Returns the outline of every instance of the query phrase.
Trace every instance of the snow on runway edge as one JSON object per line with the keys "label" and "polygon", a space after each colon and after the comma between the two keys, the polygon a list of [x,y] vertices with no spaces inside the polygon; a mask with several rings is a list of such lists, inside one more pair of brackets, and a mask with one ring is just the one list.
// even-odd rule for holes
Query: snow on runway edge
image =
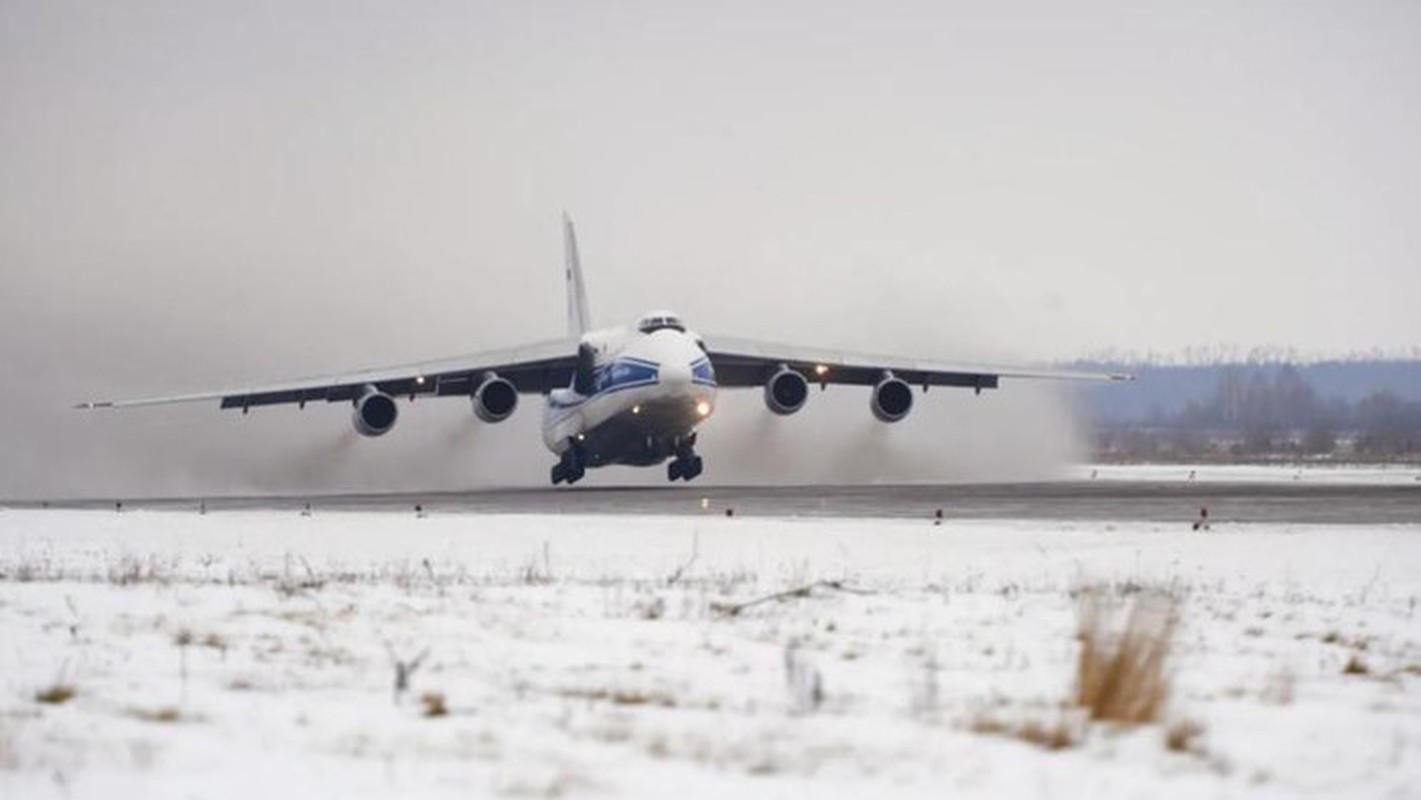
{"label": "snow on runway edge", "polygon": [[[0,511],[0,793],[7,797],[124,795],[230,797],[321,794],[451,796],[758,796],[961,795],[981,797],[1087,795],[1406,796],[1421,780],[1421,638],[1415,617],[1421,589],[1421,527],[1231,526],[1195,534],[1185,525],[1139,523],[804,520],[698,517],[518,516],[244,512],[218,513]],[[1075,674],[1076,589],[1104,581],[1124,596],[1138,587],[1162,586],[1181,598],[1169,716],[1199,723],[1198,743],[1183,752],[1165,748],[1163,724],[1122,731],[1092,724],[1081,742],[1056,752],[988,731],[981,718],[1042,719],[1060,715]],[[729,615],[723,609],[818,581],[834,583]],[[55,686],[72,686],[73,699],[51,704],[36,697]],[[393,677],[427,651],[397,699]],[[822,688],[807,695],[806,674]]]}

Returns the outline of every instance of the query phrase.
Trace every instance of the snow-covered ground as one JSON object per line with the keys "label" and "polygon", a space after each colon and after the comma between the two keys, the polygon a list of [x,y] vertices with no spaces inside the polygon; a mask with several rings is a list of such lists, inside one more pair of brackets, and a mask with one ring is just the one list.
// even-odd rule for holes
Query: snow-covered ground
{"label": "snow-covered ground", "polygon": [[[704,516],[660,517],[347,514],[0,511],[0,796],[277,798],[318,796],[963,797],[1416,797],[1421,791],[1421,527],[1233,526],[1195,534],[1185,526],[1129,523],[727,519],[712,509]],[[1167,721],[1128,729],[1088,723],[1068,707],[1077,654],[1075,589],[1102,583],[1125,602],[1157,586],[1179,600]],[[1070,729],[1077,741],[1054,751],[1009,733],[1027,722]],[[1165,730],[1191,720],[1202,732],[1177,750],[1166,746]],[[819,581],[832,583],[732,612],[738,605]],[[393,691],[397,667],[420,658],[404,693]]]}
{"label": "snow-covered ground", "polygon": [[1302,485],[1421,485],[1421,467],[1413,465],[1300,463],[1291,465],[1207,464],[1156,464],[1088,465],[1072,467],[1068,473],[1068,478],[1124,481],[1192,481],[1222,483],[1290,483]]}

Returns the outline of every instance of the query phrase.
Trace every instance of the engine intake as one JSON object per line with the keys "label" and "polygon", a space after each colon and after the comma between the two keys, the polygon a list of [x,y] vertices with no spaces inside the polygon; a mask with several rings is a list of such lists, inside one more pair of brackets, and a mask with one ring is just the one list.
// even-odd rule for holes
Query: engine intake
{"label": "engine intake", "polygon": [[486,373],[483,380],[475,391],[471,399],[474,412],[479,419],[487,423],[499,423],[512,415],[518,405],[518,393],[516,387],[508,380],[493,373]]}
{"label": "engine intake", "polygon": [[874,386],[871,396],[871,410],[875,417],[882,422],[890,423],[899,421],[906,417],[912,408],[913,400],[912,388],[904,381],[895,377],[890,373],[885,373],[883,378]]}
{"label": "engine intake", "polygon": [[808,396],[808,383],[802,374],[783,365],[765,383],[764,397],[766,406],[777,415],[788,415],[797,412],[804,406]]}
{"label": "engine intake", "polygon": [[380,391],[372,386],[367,386],[362,394],[355,402],[352,418],[355,429],[360,434],[367,437],[378,437],[388,432],[394,425],[398,417],[398,407],[393,397]]}

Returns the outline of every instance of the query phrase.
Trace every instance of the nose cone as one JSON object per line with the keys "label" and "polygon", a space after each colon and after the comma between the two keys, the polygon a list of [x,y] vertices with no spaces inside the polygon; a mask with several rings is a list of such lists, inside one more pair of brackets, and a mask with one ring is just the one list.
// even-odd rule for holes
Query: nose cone
{"label": "nose cone", "polygon": [[669,388],[682,388],[691,384],[692,376],[692,371],[688,362],[683,362],[679,361],[663,361],[660,365],[660,373],[661,383]]}
{"label": "nose cone", "polygon": [[662,387],[673,391],[682,390],[693,384],[694,374],[692,364],[704,358],[704,354],[695,344],[691,338],[677,331],[665,330],[656,332],[650,337],[654,343],[652,354],[658,366],[659,380]]}

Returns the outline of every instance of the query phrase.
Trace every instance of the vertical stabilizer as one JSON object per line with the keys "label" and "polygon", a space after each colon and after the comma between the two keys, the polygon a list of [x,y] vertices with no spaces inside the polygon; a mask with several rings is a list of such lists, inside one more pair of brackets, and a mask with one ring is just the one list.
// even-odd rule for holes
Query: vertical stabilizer
{"label": "vertical stabilizer", "polygon": [[568,215],[563,214],[569,334],[575,338],[579,338],[589,330],[591,323],[573,223]]}

